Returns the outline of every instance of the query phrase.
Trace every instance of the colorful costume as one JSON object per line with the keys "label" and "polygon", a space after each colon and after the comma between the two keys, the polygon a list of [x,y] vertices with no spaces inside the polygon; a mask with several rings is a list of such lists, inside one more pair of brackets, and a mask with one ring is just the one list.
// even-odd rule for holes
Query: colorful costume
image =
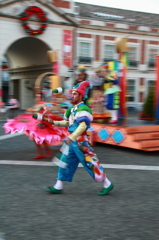
{"label": "colorful costume", "polygon": [[96,90],[92,90],[91,98],[89,100],[90,103],[89,106],[91,108],[93,116],[93,119],[96,120],[102,121],[106,119],[110,118],[110,114],[109,113],[106,109],[105,102],[105,96],[101,90],[95,89]]}
{"label": "colorful costume", "polygon": [[[52,126],[50,123],[34,119],[32,116],[33,112],[38,112],[39,110],[39,113],[43,114],[44,110],[39,108],[40,109],[32,109],[32,112],[18,115],[15,119],[10,119],[4,124],[3,128],[4,128],[6,133],[10,133],[12,134],[16,132],[23,132],[28,136],[30,140],[34,140],[37,144],[42,144],[44,143],[50,145],[60,145],[63,138],[65,138],[68,134],[67,129],[65,128],[60,128]],[[49,112],[45,115],[50,118],[58,120],[61,120],[62,118],[60,115],[56,114],[56,110],[54,113]],[[41,102],[39,105],[40,106],[44,105],[49,107],[53,106],[52,104],[48,103]]]}
{"label": "colorful costume", "polygon": [[[106,189],[105,186],[99,194],[102,195],[108,194],[113,188],[113,184],[107,179],[102,167],[93,149],[90,145],[86,130],[87,131],[93,119],[91,110],[88,106],[83,103],[85,102],[81,102],[69,108],[66,112],[64,116],[65,120],[61,121],[53,121],[54,126],[68,126],[68,130],[70,134],[68,137],[71,141],[71,143],[65,147],[67,147],[67,150],[64,146],[61,154],[60,152],[57,156],[60,160],[61,164],[58,170],[58,178],[56,185],[53,187],[47,187],[45,188],[48,192],[53,193],[61,193],[62,189],[62,182],[67,181],[71,182],[76,171],[79,163],[81,163],[86,170],[96,182],[105,182],[105,184],[109,182],[109,185]],[[76,85],[73,89],[73,91],[77,91],[84,99],[84,97],[90,86],[90,82],[86,81]],[[60,183],[60,188],[59,186]]]}
{"label": "colorful costume", "polygon": [[118,112],[120,108],[120,91],[121,91],[119,86],[117,85],[119,84],[118,82],[117,71],[111,71],[107,74],[105,82],[106,83],[110,86],[105,90],[104,94],[106,95],[106,106],[107,108],[110,112],[112,116],[111,124],[112,123],[116,123],[118,121],[118,117],[119,113]]}
{"label": "colorful costume", "polygon": [[86,131],[90,126],[90,124],[93,119],[91,111],[88,106],[86,106],[82,101],[80,104],[76,105],[75,106],[68,109],[65,114],[65,121],[57,122],[59,121],[54,121],[54,125],[61,126],[68,126],[68,130],[70,133],[69,137],[72,141],[69,148],[69,152],[67,162],[67,168],[59,168],[58,175],[58,179],[62,181],[72,181],[73,176],[78,166],[79,162],[80,162],[95,181],[100,182],[104,180],[106,176],[100,163],[93,149],[90,145],[88,137],[86,133]]}

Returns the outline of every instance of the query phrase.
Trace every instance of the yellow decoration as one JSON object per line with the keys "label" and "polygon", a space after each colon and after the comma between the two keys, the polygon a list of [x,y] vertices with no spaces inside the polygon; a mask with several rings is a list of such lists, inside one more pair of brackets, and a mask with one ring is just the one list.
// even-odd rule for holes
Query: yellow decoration
{"label": "yellow decoration", "polygon": [[52,63],[57,62],[57,52],[53,51],[47,51],[47,57],[49,62]]}
{"label": "yellow decoration", "polygon": [[78,69],[85,69],[85,66],[84,65],[80,65],[79,64]]}
{"label": "yellow decoration", "polygon": [[85,159],[86,161],[91,162],[92,160],[92,158],[90,156],[86,156]]}
{"label": "yellow decoration", "polygon": [[121,63],[125,66],[127,66],[128,65],[127,60],[127,56],[124,54],[122,54],[121,59]]}
{"label": "yellow decoration", "polygon": [[116,43],[116,52],[119,53],[123,53],[128,51],[128,47],[127,40],[128,36],[123,36],[125,37],[118,38],[117,37],[115,41]]}
{"label": "yellow decoration", "polygon": [[115,71],[111,71],[111,73],[110,71],[106,77],[107,79],[112,80],[118,79],[117,78],[117,72]]}
{"label": "yellow decoration", "polygon": [[59,87],[61,87],[61,77],[58,75],[53,75],[55,76],[51,76],[49,77],[51,84],[51,89],[53,90]]}
{"label": "yellow decoration", "polygon": [[109,69],[112,70],[114,69],[114,62],[112,61],[110,62],[108,62]]}
{"label": "yellow decoration", "polygon": [[105,83],[104,86],[104,90],[107,90],[109,87],[110,89],[111,83]]}

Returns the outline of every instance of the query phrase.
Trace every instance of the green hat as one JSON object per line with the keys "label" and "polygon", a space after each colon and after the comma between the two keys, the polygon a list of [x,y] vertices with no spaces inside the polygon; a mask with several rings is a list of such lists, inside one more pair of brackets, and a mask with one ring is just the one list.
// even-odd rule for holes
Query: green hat
{"label": "green hat", "polygon": [[57,88],[52,91],[52,95],[54,93],[63,93],[64,92],[64,88],[60,87]]}
{"label": "green hat", "polygon": [[77,70],[80,71],[81,71],[85,72],[86,70],[85,66],[83,65],[79,65]]}

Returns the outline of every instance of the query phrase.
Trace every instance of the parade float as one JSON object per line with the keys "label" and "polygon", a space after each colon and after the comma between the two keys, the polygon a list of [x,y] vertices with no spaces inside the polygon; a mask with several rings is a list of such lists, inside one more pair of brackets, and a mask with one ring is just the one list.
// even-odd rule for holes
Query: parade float
{"label": "parade float", "polygon": [[[153,121],[146,121],[146,119],[128,119],[127,110],[126,100],[127,88],[126,90],[127,84],[126,77],[128,68],[127,59],[127,37],[116,39],[116,49],[119,56],[119,60],[113,61],[109,61],[106,63],[104,63],[102,67],[106,69],[106,81],[104,85],[104,91],[107,101],[108,102],[104,104],[111,106],[112,98],[114,99],[114,107],[106,107],[109,109],[109,113],[104,113],[105,117],[101,119],[96,112],[93,112],[94,118],[95,121],[91,124],[91,128],[87,132],[87,133],[93,146],[96,143],[102,143],[146,151],[159,151],[159,125],[157,125],[157,121],[159,121],[159,56],[157,56],[156,61],[156,71],[157,75],[156,80],[154,100],[154,110],[154,116]],[[50,79],[50,86],[52,91],[62,86],[62,80],[58,73],[58,68],[57,53],[49,50],[48,54],[48,58],[51,63],[53,63],[53,71],[44,73],[40,75],[37,79],[35,83],[35,93],[39,93],[41,90],[41,83],[44,77],[44,76],[48,75]],[[61,102],[62,106],[60,111],[58,115],[59,116],[58,120],[62,120],[63,113],[68,106],[64,104],[67,100],[63,94],[58,94],[54,100],[54,104]],[[99,110],[98,103],[104,101],[102,96],[100,96],[101,92],[100,90],[97,97],[95,95],[96,102],[93,102],[93,111],[95,110],[94,106],[96,105],[96,109]],[[114,114],[116,120],[112,120]],[[152,103],[152,96],[150,96],[151,100]],[[90,106],[92,109],[92,104]]]}
{"label": "parade float", "polygon": [[[154,116],[153,121],[147,121],[144,119],[142,120],[138,118],[130,119],[127,117],[126,94],[127,90],[126,88],[127,84],[126,80],[126,76],[128,68],[127,61],[127,37],[123,37],[125,38],[120,38],[116,39],[116,49],[119,56],[119,61],[113,61],[107,62],[108,67],[110,71],[108,72],[115,72],[118,77],[116,78],[118,86],[120,87],[119,97],[118,120],[114,121],[103,123],[96,122],[92,123],[90,131],[88,132],[93,146],[96,142],[124,147],[146,151],[159,151],[159,125],[157,125],[157,121],[159,121],[159,56],[157,56],[156,61],[156,74],[157,72],[154,99]],[[150,99],[152,102],[152,95]],[[111,88],[109,91],[112,92]]]}

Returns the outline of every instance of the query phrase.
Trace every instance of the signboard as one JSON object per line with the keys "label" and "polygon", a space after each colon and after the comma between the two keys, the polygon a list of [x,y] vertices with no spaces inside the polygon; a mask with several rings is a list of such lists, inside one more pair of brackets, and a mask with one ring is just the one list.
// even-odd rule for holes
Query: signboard
{"label": "signboard", "polygon": [[63,64],[67,66],[68,68],[72,68],[72,64],[73,56],[72,57],[73,53],[72,55],[73,41],[73,34],[72,30],[63,30]]}

